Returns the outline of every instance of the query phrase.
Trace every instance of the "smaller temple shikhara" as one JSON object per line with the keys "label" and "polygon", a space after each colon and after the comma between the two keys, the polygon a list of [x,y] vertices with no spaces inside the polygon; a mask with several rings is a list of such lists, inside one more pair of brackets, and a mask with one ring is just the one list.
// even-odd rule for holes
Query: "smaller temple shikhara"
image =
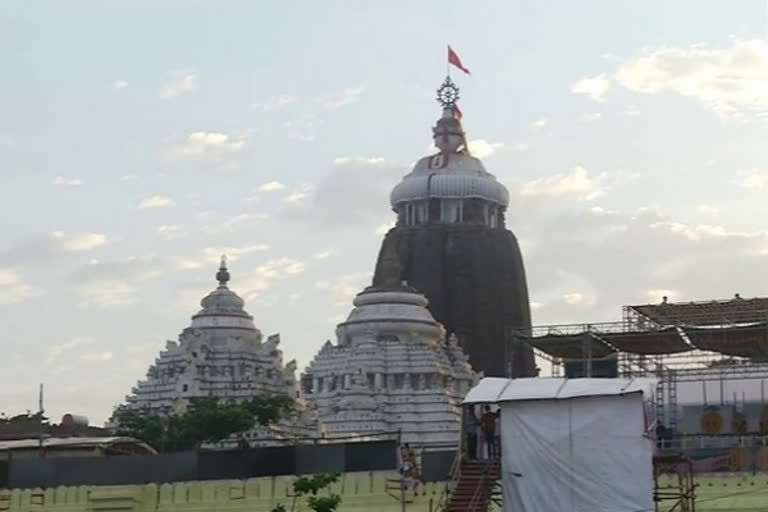
{"label": "smaller temple shikhara", "polygon": [[243,401],[259,394],[284,394],[296,398],[295,414],[269,429],[260,428],[258,432],[250,433],[249,437],[271,439],[290,438],[317,434],[317,427],[300,395],[295,374],[297,367],[295,360],[284,365],[279,334],[271,335],[264,342],[262,332],[254,326],[253,317],[244,309],[245,301],[229,288],[230,275],[226,262],[223,256],[216,277],[219,285],[201,300],[201,310],[192,316],[191,325],[182,331],[177,341],[167,341],[165,348],[150,367],[146,375],[130,392],[123,407],[160,414],[173,414],[183,411],[192,397],[216,397],[227,400]]}
{"label": "smaller temple shikhara", "polygon": [[338,340],[335,345],[327,342],[309,365],[303,378],[304,394],[313,407],[329,438],[379,432],[399,432],[403,442],[419,446],[434,444],[457,443],[460,435],[461,415],[459,404],[474,382],[476,377],[454,335],[446,337],[446,331],[433,317],[427,308],[428,301],[423,295],[400,279],[401,270],[397,254],[391,251],[382,257],[382,278],[379,283],[363,290],[354,300],[355,307],[346,321],[338,325],[336,332]]}

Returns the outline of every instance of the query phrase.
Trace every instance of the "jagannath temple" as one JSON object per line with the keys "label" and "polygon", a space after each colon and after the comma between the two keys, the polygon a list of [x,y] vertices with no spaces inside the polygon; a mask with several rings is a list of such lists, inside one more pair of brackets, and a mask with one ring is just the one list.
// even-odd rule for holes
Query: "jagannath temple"
{"label": "jagannath temple", "polygon": [[419,446],[459,442],[461,418],[460,402],[475,381],[475,375],[455,336],[446,336],[446,331],[434,318],[427,307],[428,300],[406,282],[400,280],[401,267],[393,245],[381,257],[379,281],[356,296],[353,309],[346,321],[339,324],[336,330],[337,344],[327,342],[309,365],[302,380],[306,397],[312,404],[329,438],[382,433],[399,433],[404,442]]}
{"label": "jagannath temple", "polygon": [[507,343],[510,331],[528,333],[532,327],[526,276],[519,244],[514,234],[506,228],[505,214],[509,203],[509,191],[470,152],[457,103],[459,90],[449,76],[438,91],[438,99],[444,110],[432,131],[437,153],[420,159],[413,168],[391,192],[391,206],[397,216],[396,225],[385,235],[375,271],[374,284],[379,286],[384,278],[382,255],[390,253],[390,246],[394,246],[402,267],[402,278],[426,295],[431,313],[448,331],[456,334],[474,369],[488,376],[531,376],[537,374],[531,347]]}

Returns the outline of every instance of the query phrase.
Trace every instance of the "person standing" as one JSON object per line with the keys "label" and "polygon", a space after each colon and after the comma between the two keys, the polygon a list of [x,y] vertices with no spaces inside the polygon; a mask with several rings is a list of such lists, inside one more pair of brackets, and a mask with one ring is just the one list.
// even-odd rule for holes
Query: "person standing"
{"label": "person standing", "polygon": [[496,422],[498,414],[491,411],[490,405],[484,405],[484,412],[480,420],[482,430],[485,443],[486,443],[488,452],[488,458],[493,459],[498,458],[498,453],[496,441]]}

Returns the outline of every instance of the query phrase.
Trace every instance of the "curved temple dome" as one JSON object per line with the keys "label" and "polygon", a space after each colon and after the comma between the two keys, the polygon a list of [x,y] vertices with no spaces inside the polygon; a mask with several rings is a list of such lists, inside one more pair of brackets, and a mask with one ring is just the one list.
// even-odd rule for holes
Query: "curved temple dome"
{"label": "curved temple dome", "polygon": [[165,414],[183,411],[189,399],[199,397],[216,397],[226,400],[242,401],[264,393],[286,394],[297,399],[297,414],[271,429],[262,428],[258,432],[260,438],[296,436],[295,429],[304,437],[318,426],[308,415],[300,398],[299,387],[295,376],[296,362],[283,363],[283,354],[279,348],[280,334],[270,335],[266,341],[262,341],[262,332],[254,326],[253,317],[245,311],[243,299],[227,287],[230,276],[224,257],[217,275],[218,287],[201,300],[202,309],[192,317],[191,325],[183,330],[177,341],[167,341],[165,348],[150,367],[145,378],[138,383],[127,398],[125,407]]}
{"label": "curved temple dome", "polygon": [[430,314],[425,296],[393,277],[399,274],[397,255],[391,253],[383,258],[386,275],[381,284],[367,288],[354,299],[355,306],[346,321],[339,324],[336,331],[338,344],[327,342],[307,368],[303,379],[305,395],[313,405],[330,438],[352,435],[401,432],[403,441],[418,445],[459,442],[460,401],[473,383],[474,375],[462,350],[454,336],[445,339],[445,330]]}

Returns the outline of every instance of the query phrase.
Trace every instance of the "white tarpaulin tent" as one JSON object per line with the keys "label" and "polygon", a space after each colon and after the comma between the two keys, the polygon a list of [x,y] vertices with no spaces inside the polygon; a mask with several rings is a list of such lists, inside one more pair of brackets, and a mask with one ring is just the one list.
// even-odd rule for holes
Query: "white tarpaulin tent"
{"label": "white tarpaulin tent", "polygon": [[647,436],[648,420],[644,400],[649,400],[655,385],[655,379],[594,379],[532,378],[517,379],[483,378],[467,395],[463,403],[498,403],[500,408],[501,461],[505,512],[636,512],[654,510],[652,461],[655,443]]}

